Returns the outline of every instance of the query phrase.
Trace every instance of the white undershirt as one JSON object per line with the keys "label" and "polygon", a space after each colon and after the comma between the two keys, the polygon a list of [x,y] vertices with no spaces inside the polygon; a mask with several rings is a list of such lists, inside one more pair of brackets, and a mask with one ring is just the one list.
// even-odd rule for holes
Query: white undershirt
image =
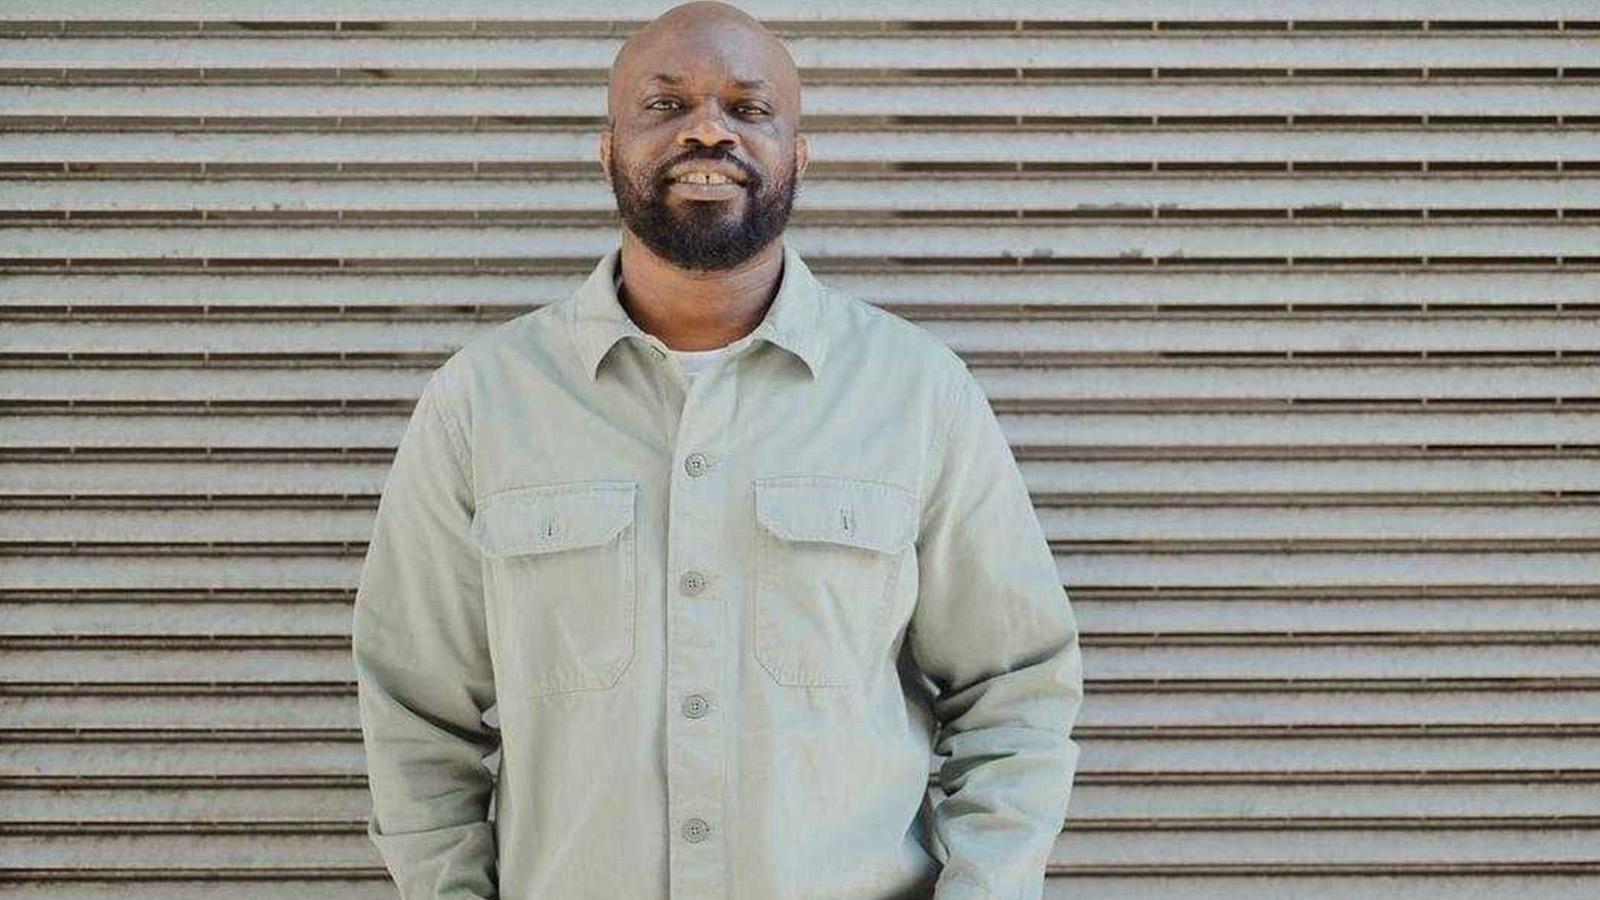
{"label": "white undershirt", "polygon": [[677,358],[682,366],[687,379],[691,381],[717,358],[726,354],[729,346],[725,345],[721,347],[703,351],[690,351],[668,348],[668,352]]}
{"label": "white undershirt", "polygon": [[[725,345],[721,347],[696,351],[667,348],[668,352],[678,359],[688,380],[692,382],[697,375],[711,364],[715,359],[726,354],[730,345]],[[614,286],[620,293],[621,285],[621,278],[620,273],[614,278]]]}

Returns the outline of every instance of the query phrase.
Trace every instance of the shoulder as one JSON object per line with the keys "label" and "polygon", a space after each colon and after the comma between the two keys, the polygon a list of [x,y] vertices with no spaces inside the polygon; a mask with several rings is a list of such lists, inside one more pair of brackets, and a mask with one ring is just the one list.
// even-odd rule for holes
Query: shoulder
{"label": "shoulder", "polygon": [[447,412],[461,418],[468,417],[474,395],[485,386],[502,382],[512,367],[531,364],[538,368],[550,368],[566,339],[565,310],[570,297],[550,302],[474,333],[431,372],[423,391]]}
{"label": "shoulder", "polygon": [[939,396],[951,400],[973,379],[965,361],[945,339],[928,328],[897,313],[840,290],[828,287],[823,290],[834,316],[832,346],[848,354],[852,352],[893,367],[897,373],[910,376],[928,386]]}

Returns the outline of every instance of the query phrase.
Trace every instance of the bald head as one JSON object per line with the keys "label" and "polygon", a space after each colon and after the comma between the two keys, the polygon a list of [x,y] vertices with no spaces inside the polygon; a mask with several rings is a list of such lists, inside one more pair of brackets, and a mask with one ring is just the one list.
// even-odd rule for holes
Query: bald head
{"label": "bald head", "polygon": [[703,0],[679,5],[661,14],[624,42],[613,61],[608,80],[608,114],[614,124],[619,109],[641,90],[663,82],[651,81],[655,76],[684,77],[677,69],[697,69],[702,76],[719,74],[736,81],[763,82],[796,123],[800,112],[800,80],[797,66],[785,46],[758,20],[730,4]]}

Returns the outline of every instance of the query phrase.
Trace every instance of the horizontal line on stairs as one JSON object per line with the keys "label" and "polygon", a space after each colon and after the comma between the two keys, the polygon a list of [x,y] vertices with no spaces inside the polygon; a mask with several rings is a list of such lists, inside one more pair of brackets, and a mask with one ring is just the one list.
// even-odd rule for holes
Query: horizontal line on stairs
{"label": "horizontal line on stairs", "polygon": [[[1556,877],[1600,874],[1600,861],[1592,862],[1547,862],[1283,864],[1176,864],[1049,866],[1046,875],[1055,878],[1143,877],[1148,878],[1342,876],[1391,877],[1497,876]],[[389,874],[384,867],[326,865],[319,867],[181,867],[0,868],[0,882],[84,883],[89,882],[169,882],[173,881],[230,882],[388,880]]]}
{"label": "horizontal line on stairs", "polygon": [[[1600,768],[1568,769],[1346,770],[1192,771],[1179,772],[1078,770],[1074,776],[1074,784],[1104,786],[1146,786],[1221,785],[1244,786],[1289,785],[1395,785],[1430,786],[1500,784],[1579,784],[1600,785]],[[0,790],[138,790],[142,791],[296,789],[367,788],[366,775],[286,775],[213,774],[209,775],[42,776],[0,776]],[[937,774],[930,772],[930,783],[936,783]]]}
{"label": "horizontal line on stairs", "polygon": [[[1235,740],[1505,738],[1514,737],[1555,738],[1600,736],[1600,722],[1564,722],[1560,723],[1467,723],[1370,725],[1310,724],[1215,726],[1078,726],[1071,731],[1078,740],[1193,740],[1202,739]],[[301,728],[279,727],[253,728],[195,727],[148,728],[28,728],[0,728],[0,742],[35,744],[215,743],[226,744],[323,742],[356,743],[363,741],[361,728]]]}
{"label": "horizontal line on stairs", "polygon": [[358,866],[327,863],[316,867],[274,866],[244,867],[168,867],[164,866],[130,867],[13,868],[0,867],[0,883],[37,882],[45,883],[202,881],[207,882],[250,881],[353,881],[382,880],[390,877],[384,866]]}
{"label": "horizontal line on stairs", "polygon": [[[1573,65],[1396,66],[1392,65],[1340,66],[1140,65],[1067,66],[935,65],[923,67],[857,66],[797,66],[803,85],[863,86],[1096,84],[1249,84],[1270,86],[1368,84],[1423,86],[1585,82],[1600,77],[1600,67]],[[608,83],[609,70],[597,67],[438,65],[275,66],[270,57],[260,56],[253,65],[140,67],[93,65],[8,67],[0,70],[0,85],[76,87],[346,86],[438,86],[443,87],[600,86]],[[382,48],[398,60],[408,42],[395,39]],[[193,62],[195,42],[188,41],[177,51]],[[0,37],[9,37],[5,26],[0,24]],[[1523,46],[1530,54],[1539,44]]]}
{"label": "horizontal line on stairs", "polygon": [[[1559,815],[1521,816],[1425,816],[1275,817],[1070,818],[1065,830],[1102,832],[1201,831],[1241,832],[1254,831],[1402,831],[1543,830],[1558,829],[1581,830],[1600,829],[1600,817]],[[366,820],[209,820],[201,821],[22,821],[0,822],[0,836],[71,836],[189,835],[198,836],[244,835],[365,834]]]}
{"label": "horizontal line on stairs", "polygon": [[[1145,445],[1056,446],[1020,444],[1013,448],[1019,460],[1040,461],[1171,461],[1334,460],[1438,460],[1587,459],[1600,458],[1600,444],[1529,444],[1515,445],[1463,445],[1459,444],[1298,446],[1201,445],[1155,448]],[[212,463],[260,462],[381,463],[391,461],[394,447],[292,447],[270,448],[240,447],[34,447],[0,448],[0,462],[84,463],[159,462]]]}
{"label": "horizontal line on stairs", "polygon": [[[1326,491],[1199,492],[1029,493],[1035,508],[1099,508],[1142,509],[1242,507],[1252,509],[1280,507],[1419,507],[1500,506],[1524,508],[1583,507],[1600,501],[1600,490],[1550,490],[1394,492]],[[0,495],[0,511],[13,510],[165,512],[177,510],[290,510],[376,509],[381,495],[365,493],[327,494],[130,494],[56,494]]]}
{"label": "horizontal line on stairs", "polygon": [[1600,858],[1594,861],[1562,862],[1391,863],[1330,863],[1310,864],[1288,863],[1253,863],[1094,865],[1071,866],[1052,864],[1047,869],[1047,876],[1061,878],[1143,877],[1148,878],[1237,877],[1280,878],[1302,876],[1328,877],[1332,876],[1388,878],[1407,876],[1434,878],[1452,876],[1486,877],[1499,876],[1550,877],[1586,876],[1600,874]]}
{"label": "horizontal line on stairs", "polygon": [[[1600,550],[1600,539],[1539,537],[1522,539],[1329,539],[1291,538],[1264,540],[1194,540],[1134,541],[1050,540],[1049,545],[1056,553],[1137,554],[1141,555],[1166,553],[1205,554],[1369,553],[1375,554],[1426,553],[1479,554],[1487,551],[1527,554],[1565,554]],[[0,545],[0,558],[79,558],[125,556],[207,558],[241,558],[344,557],[365,555],[367,541],[258,543],[252,542],[195,541],[187,543],[15,541]]]}
{"label": "horizontal line on stairs", "polygon": [[[1347,414],[1381,412],[1399,412],[1414,415],[1509,412],[1515,413],[1600,411],[1600,396],[1560,395],[1556,396],[1374,398],[1287,397],[1231,398],[1185,397],[1094,399],[1045,398],[1008,400],[997,397],[990,402],[995,411],[1019,414],[1061,414],[1308,413]],[[0,415],[75,416],[157,415],[198,417],[276,415],[317,416],[406,415],[415,404],[410,400],[301,400],[157,400],[140,398],[123,400],[0,400]],[[1600,365],[1600,353],[1596,353],[1594,365]]]}
{"label": "horizontal line on stairs", "polygon": [[[1600,125],[1600,116],[1580,114],[1471,115],[1451,114],[1232,114],[1182,115],[902,114],[802,114],[798,127],[811,134],[891,131],[945,133],[968,131],[1023,133],[1033,131],[1118,132],[1272,131],[1282,133],[1326,130],[1424,133],[1429,132],[1520,131],[1538,135],[1563,130],[1586,131]],[[561,133],[604,130],[607,118],[598,115],[478,114],[370,114],[242,115],[0,115],[0,132],[39,134],[210,134],[249,133],[253,135],[413,133]],[[1554,89],[1556,85],[1590,84],[1592,77],[1577,79],[1539,78]],[[146,83],[141,88],[162,87]]]}
{"label": "horizontal line on stairs", "polygon": [[[1373,273],[1426,275],[1449,273],[1496,273],[1563,274],[1600,271],[1600,255],[1493,255],[1203,256],[1178,252],[1169,255],[1075,256],[1058,255],[974,257],[970,256],[861,258],[833,269],[888,274],[1002,274],[1023,272],[1241,274]],[[408,275],[521,275],[568,271],[546,257],[221,257],[118,257],[0,257],[0,276],[51,275],[265,274],[282,275],[349,273]],[[303,232],[319,226],[295,226]]]}
{"label": "horizontal line on stairs", "polygon": [[[1085,647],[1117,647],[1268,646],[1291,647],[1328,646],[1396,646],[1569,645],[1594,646],[1600,643],[1600,631],[1575,629],[1568,631],[1535,630],[1512,631],[1262,632],[1251,633],[1207,632],[1082,633],[1080,641]],[[56,635],[0,635],[0,650],[153,650],[163,652],[278,649],[346,649],[351,643],[347,634],[299,635],[242,634],[98,634]]]}
{"label": "horizontal line on stairs", "polygon": [[[1415,678],[1198,679],[1101,679],[1090,677],[1085,678],[1087,694],[1284,693],[1350,693],[1555,692],[1600,690],[1600,677]],[[133,697],[356,696],[355,681],[287,682],[121,682],[11,681],[0,683],[0,697]]]}
{"label": "horizontal line on stairs", "polygon": [[[1071,34],[1172,35],[1240,33],[1258,36],[1355,35],[1509,35],[1558,39],[1600,30],[1600,20],[1523,15],[1519,17],[1460,19],[1420,17],[1360,18],[1230,18],[1226,17],[1019,19],[890,18],[886,17],[763,20],[763,24],[779,37],[922,37],[946,34],[972,39]],[[513,36],[624,38],[638,31],[646,23],[630,19],[551,18],[545,8],[525,7],[536,11],[523,18],[386,19],[378,15],[283,19],[259,15],[250,17],[94,19],[73,17],[11,20],[0,26],[0,36],[203,37],[221,40],[267,36],[308,38],[433,37],[487,38]]]}
{"label": "horizontal line on stairs", "polygon": [[[990,224],[1031,225],[1130,223],[1175,227],[1187,224],[1245,223],[1264,224],[1441,224],[1492,222],[1499,224],[1569,224],[1579,228],[1600,220],[1600,209],[1581,207],[1539,208],[1455,208],[1187,207],[1182,209],[1138,206],[1114,209],[1030,209],[1003,207],[956,209],[811,208],[795,211],[789,222],[796,226],[879,226],[909,229]],[[430,209],[227,210],[190,208],[90,210],[0,209],[0,222],[11,227],[180,227],[283,226],[463,227],[517,225],[533,227],[600,227],[620,223],[618,214],[600,211],[539,209],[514,210]]]}

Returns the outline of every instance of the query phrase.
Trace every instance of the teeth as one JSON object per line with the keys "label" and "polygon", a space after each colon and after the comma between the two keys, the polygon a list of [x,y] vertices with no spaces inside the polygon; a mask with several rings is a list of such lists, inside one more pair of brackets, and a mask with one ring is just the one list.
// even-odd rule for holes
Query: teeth
{"label": "teeth", "polygon": [[692,172],[679,177],[677,181],[700,184],[728,184],[732,181],[719,173]]}

